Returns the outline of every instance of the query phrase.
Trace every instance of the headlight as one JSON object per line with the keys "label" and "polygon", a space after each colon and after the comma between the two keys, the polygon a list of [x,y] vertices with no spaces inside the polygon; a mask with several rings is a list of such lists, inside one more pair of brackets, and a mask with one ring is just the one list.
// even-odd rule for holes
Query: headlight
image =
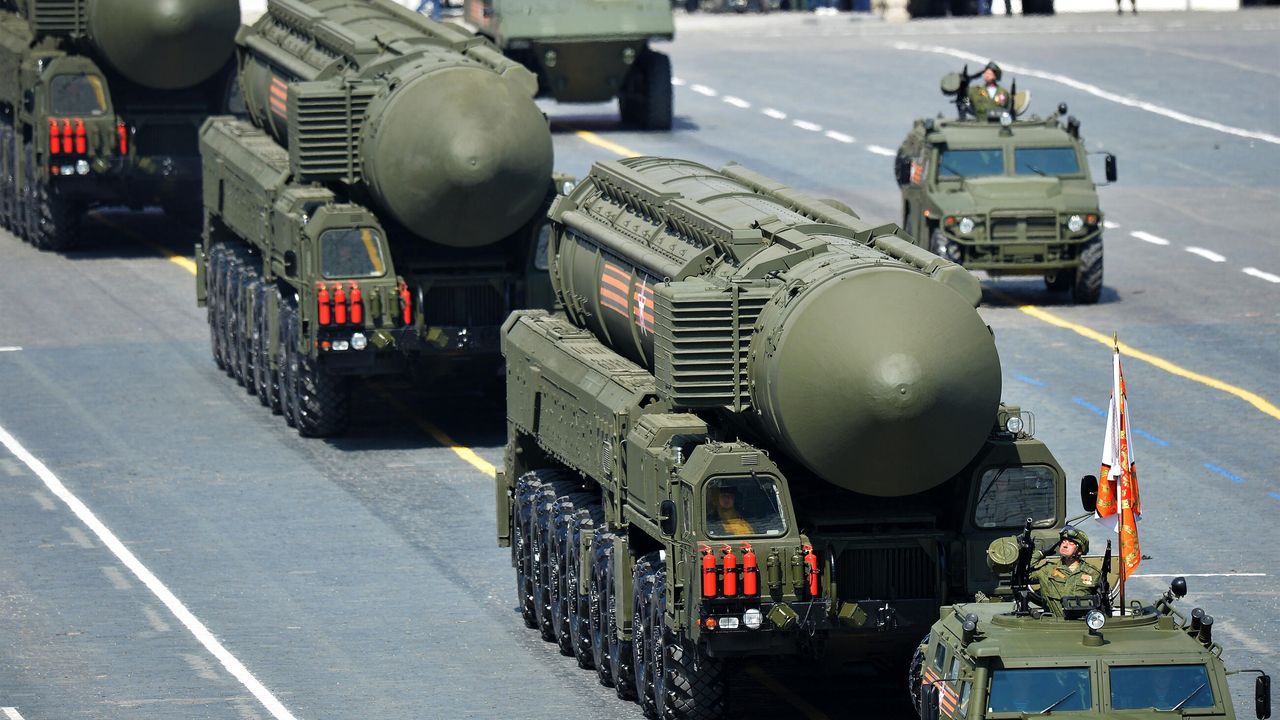
{"label": "headlight", "polygon": [[960,234],[969,235],[975,230],[975,223],[973,219],[969,217],[964,217],[959,222],[958,227]]}
{"label": "headlight", "polygon": [[545,271],[549,269],[549,245],[552,231],[550,223],[545,223],[539,228],[534,254],[534,267],[538,270]]}
{"label": "headlight", "polygon": [[544,55],[544,63],[546,67],[553,68],[556,66],[558,59],[558,53],[554,50],[547,50]]}
{"label": "headlight", "polygon": [[368,342],[366,336],[362,333],[354,333],[351,338],[350,343],[351,348],[358,351],[366,349]]}
{"label": "headlight", "polygon": [[332,349],[335,351],[345,351],[349,349],[349,345],[347,341],[343,340],[335,340],[332,344]]}
{"label": "headlight", "polygon": [[761,628],[763,616],[759,609],[750,609],[745,611],[742,617],[742,623],[748,628],[753,630]]}
{"label": "headlight", "polygon": [[728,616],[720,618],[718,624],[721,629],[731,630],[739,628],[739,619],[736,617]]}
{"label": "headlight", "polygon": [[1095,631],[1100,629],[1105,625],[1106,619],[1105,615],[1101,612],[1097,610],[1091,610],[1086,616],[1086,624],[1090,629]]}
{"label": "headlight", "polygon": [[1008,111],[1001,113],[1000,118],[1000,124],[1005,127],[1009,127],[1013,121],[1013,117]]}
{"label": "headlight", "polygon": [[77,161],[75,167],[76,173],[80,175],[85,175],[89,173],[90,168],[89,164],[87,160],[82,159]]}
{"label": "headlight", "polygon": [[60,169],[60,174],[64,176],[69,176],[74,174],[75,170],[74,166],[70,165],[63,165]]}
{"label": "headlight", "polygon": [[1068,219],[1067,226],[1069,231],[1073,232],[1079,232],[1084,226],[1084,219],[1079,215],[1073,215]]}
{"label": "headlight", "polygon": [[564,181],[562,188],[562,194],[567,195],[571,193],[575,186],[572,181]]}
{"label": "headlight", "polygon": [[1010,416],[1006,422],[1006,430],[1013,435],[1019,434],[1024,428],[1024,424],[1022,418],[1019,416]]}

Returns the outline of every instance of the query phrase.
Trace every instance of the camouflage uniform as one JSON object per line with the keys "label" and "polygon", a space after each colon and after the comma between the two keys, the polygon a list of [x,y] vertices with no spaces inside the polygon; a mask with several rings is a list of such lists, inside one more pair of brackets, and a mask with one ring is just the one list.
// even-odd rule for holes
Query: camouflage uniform
{"label": "camouflage uniform", "polygon": [[986,119],[988,110],[994,109],[999,110],[1008,110],[1010,95],[1007,89],[997,84],[994,98],[988,94],[986,85],[980,83],[968,87],[968,98],[971,106],[979,119]]}
{"label": "camouflage uniform", "polygon": [[1102,572],[1090,563],[1078,558],[1066,559],[1056,556],[1047,558],[1037,550],[1033,555],[1030,580],[1038,584],[1048,610],[1058,617],[1063,617],[1061,597],[1090,595],[1096,591]]}

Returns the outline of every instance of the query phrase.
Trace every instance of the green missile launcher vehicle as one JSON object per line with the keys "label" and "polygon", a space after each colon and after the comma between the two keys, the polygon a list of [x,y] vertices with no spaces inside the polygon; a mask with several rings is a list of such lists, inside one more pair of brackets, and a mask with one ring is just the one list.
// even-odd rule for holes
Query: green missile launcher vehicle
{"label": "green missile launcher vehicle", "polygon": [[[971,270],[983,270],[991,277],[1040,275],[1051,291],[1069,291],[1075,303],[1096,304],[1103,288],[1103,217],[1078,122],[1062,103],[1049,117],[1023,116],[1030,95],[1011,92],[1007,109],[977,118],[968,99],[969,74],[965,72],[948,74],[942,81],[942,93],[955,98],[959,117],[918,119],[899,148],[895,161],[895,177],[903,198],[903,226],[920,245]],[[1106,153],[1106,183],[1116,181],[1116,158]]]}
{"label": "green missile launcher vehicle", "polygon": [[675,30],[669,0],[464,0],[464,17],[468,27],[497,44],[506,55],[518,61],[538,76],[539,95],[552,98],[561,103],[599,103],[618,98],[623,124],[649,130],[668,130],[672,127],[673,103],[671,64],[668,56],[650,48],[650,42],[672,40]]}
{"label": "green missile launcher vehicle", "polygon": [[[980,596],[978,601],[944,607],[912,659],[909,674],[910,697],[922,720],[949,718],[972,720],[1021,719],[1035,717],[1108,718],[1140,720],[1180,717],[1236,718],[1228,685],[1228,672],[1222,658],[1223,647],[1213,640],[1214,619],[1199,607],[1184,616],[1173,604],[1187,593],[1185,578],[1175,578],[1168,591],[1149,604],[1134,600],[1122,611],[1112,606],[1114,574],[1110,572],[1110,542],[1101,565],[1104,580],[1091,595],[1061,598],[1062,613],[1051,614],[1026,577],[1032,542],[1029,529],[1018,542],[1009,537],[995,541],[987,554],[994,570],[1010,573],[993,600]],[[1261,720],[1271,717],[1270,677],[1259,670],[1243,670],[1258,675],[1255,686],[1255,715]]]}
{"label": "green missile launcher vehicle", "polygon": [[61,250],[76,242],[84,213],[95,206],[160,206],[184,219],[197,214],[200,177],[197,131],[209,115],[235,111],[233,40],[240,20],[238,0],[0,0],[0,224],[42,249]]}
{"label": "green missile launcher vehicle", "polygon": [[552,191],[552,148],[548,123],[533,101],[537,79],[481,39],[451,25],[435,23],[388,0],[271,0],[266,14],[238,34],[240,80],[250,121],[227,117],[210,118],[202,130],[205,222],[203,240],[197,249],[197,301],[207,307],[215,362],[305,436],[329,436],[346,429],[351,378],[412,370],[429,379],[462,377],[500,383],[499,326],[513,308],[552,306],[550,284],[536,248]]}
{"label": "green missile launcher vehicle", "polygon": [[984,560],[987,545],[1033,517],[1038,528],[1061,527],[1066,513],[1062,468],[1032,432],[1030,413],[1000,403],[1001,371],[991,332],[974,309],[982,294],[975,278],[962,268],[915,246],[897,226],[866,224],[839,202],[806,196],[734,164],[718,171],[682,159],[636,158],[596,164],[584,182],[552,203],[548,264],[565,317],[530,310],[513,314],[501,333],[507,368],[508,445],[496,485],[498,544],[510,547],[523,620],[626,698],[636,697],[654,717],[715,718],[724,711],[726,658],[831,652],[867,660],[910,651],[943,605],[997,586]]}

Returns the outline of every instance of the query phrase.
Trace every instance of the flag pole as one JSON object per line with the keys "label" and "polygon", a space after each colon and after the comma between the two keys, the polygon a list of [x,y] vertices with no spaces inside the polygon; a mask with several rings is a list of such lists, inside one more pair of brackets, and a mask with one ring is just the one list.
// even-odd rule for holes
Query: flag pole
{"label": "flag pole", "polygon": [[[1124,473],[1128,470],[1122,466],[1121,471],[1121,481],[1117,490],[1119,502],[1118,537],[1120,547],[1119,580],[1120,596],[1120,616],[1125,614],[1127,604],[1126,599],[1126,558],[1123,550],[1124,544],[1123,540],[1125,529],[1124,499],[1125,493]],[[1118,331],[1113,331],[1113,349],[1115,354],[1119,356]],[[1128,418],[1122,413],[1119,419],[1123,422]],[[1127,436],[1128,428],[1124,426],[1123,430]],[[1116,402],[1122,402],[1122,398],[1116,398]]]}

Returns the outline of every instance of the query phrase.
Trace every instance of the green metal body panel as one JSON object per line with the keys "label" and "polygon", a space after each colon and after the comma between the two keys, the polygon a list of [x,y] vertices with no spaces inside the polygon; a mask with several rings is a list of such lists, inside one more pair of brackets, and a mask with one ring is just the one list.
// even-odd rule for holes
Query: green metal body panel
{"label": "green metal body panel", "polygon": [[240,13],[236,0],[128,0],[114,3],[101,0],[28,0],[0,3],[0,106],[5,120],[0,125],[0,157],[6,178],[0,209],[7,223],[41,247],[60,248],[74,240],[78,218],[86,208],[101,205],[156,206],[185,212],[197,206],[199,176],[196,132],[210,114],[230,111],[233,83],[233,39]]}
{"label": "green metal body panel", "polygon": [[[549,265],[564,317],[531,312],[513,314],[501,331],[507,366],[508,447],[497,481],[499,544],[512,546],[518,568],[520,485],[530,473],[563,472],[602,508],[606,529],[627,541],[626,553],[613,549],[619,576],[629,576],[636,558],[661,549],[666,569],[665,626],[712,657],[796,653],[826,643],[864,656],[918,638],[942,604],[997,585],[981,555],[991,540],[1014,529],[1004,516],[1027,517],[1023,489],[1000,481],[1003,472],[1039,467],[1037,527],[1048,533],[1063,525],[1066,501],[1062,471],[1045,446],[1025,432],[1005,431],[1009,418],[1030,415],[999,402],[1000,374],[991,334],[973,310],[981,295],[971,274],[912,245],[898,227],[866,224],[840,204],[805,196],[734,164],[719,171],[679,159],[635,158],[596,164],[584,182],[552,203]],[[768,480],[777,489],[779,521],[731,543],[750,542],[760,562],[759,597],[722,597],[701,592],[702,550],[726,544],[711,523],[712,490],[734,476]],[[757,609],[766,618],[759,629],[711,630],[705,621]],[[805,547],[814,549],[819,593],[810,593]],[[617,612],[620,636],[630,637],[631,615]]]}
{"label": "green metal body panel", "polygon": [[[1102,629],[1092,634],[1083,620],[1063,620],[1049,615],[1015,616],[1010,602],[975,602],[943,607],[916,659],[920,664],[919,680],[939,686],[941,717],[971,720],[1040,717],[1151,719],[1173,717],[1235,718],[1220,644],[1199,642],[1188,618],[1172,607],[1168,596],[1150,605],[1135,604],[1125,616],[1108,616]],[[1169,710],[1180,698],[1171,698],[1160,710],[1117,708],[1112,705],[1112,690],[1127,690],[1113,685],[1110,675],[1111,667],[1203,666],[1212,702],[1202,700],[1180,712]],[[992,712],[989,695],[994,674],[1000,671],[1067,669],[1087,669],[1091,694],[1072,707],[1043,712],[1064,695],[1050,681],[1031,688],[1034,696],[1016,698],[1037,709],[1029,712]],[[963,626],[966,616],[977,618],[976,632],[967,643]]]}
{"label": "green metal body panel", "polygon": [[[897,178],[903,199],[904,223],[921,247],[938,250],[931,243],[962,248],[962,256],[952,258],[970,270],[984,270],[990,275],[1033,275],[1079,268],[1081,246],[1102,236],[1103,222],[1095,184],[1091,176],[1084,143],[1053,116],[1016,120],[1007,129],[998,123],[975,120],[917,120],[898,150]],[[940,176],[939,153],[948,150],[985,150],[1004,149],[1004,165],[999,175],[960,179]],[[1014,150],[1031,148],[1072,148],[1079,168],[1079,173],[1050,176],[1014,174]],[[968,233],[961,232],[956,222],[947,223],[946,218],[971,218],[976,228]],[[1077,231],[1067,229],[1069,217],[1094,218]]]}
{"label": "green metal body panel", "polygon": [[540,94],[553,97],[560,102],[605,102],[622,93],[633,63],[648,47],[651,41],[673,39],[675,30],[670,4],[667,0],[465,0],[464,15],[467,23],[480,34],[492,40],[509,56],[518,60],[539,76]]}

